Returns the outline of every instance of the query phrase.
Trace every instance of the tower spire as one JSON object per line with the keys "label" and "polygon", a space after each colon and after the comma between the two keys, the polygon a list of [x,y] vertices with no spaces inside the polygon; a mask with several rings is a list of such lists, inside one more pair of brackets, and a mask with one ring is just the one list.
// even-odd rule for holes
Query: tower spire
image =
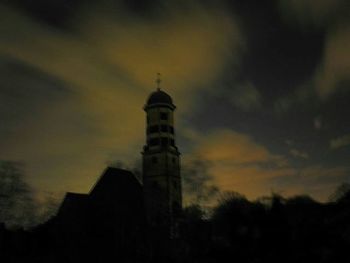
{"label": "tower spire", "polygon": [[157,90],[160,91],[161,76],[161,74],[159,73],[157,73],[157,77],[156,82],[157,86]]}

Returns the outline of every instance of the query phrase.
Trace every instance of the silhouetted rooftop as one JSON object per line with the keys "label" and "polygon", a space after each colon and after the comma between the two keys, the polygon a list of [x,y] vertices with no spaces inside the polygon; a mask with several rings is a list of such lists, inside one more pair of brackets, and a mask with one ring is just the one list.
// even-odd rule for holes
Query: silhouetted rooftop
{"label": "silhouetted rooftop", "polygon": [[71,228],[76,226],[83,227],[88,223],[98,225],[104,216],[104,223],[107,227],[112,221],[115,225],[117,220],[124,220],[129,222],[133,222],[133,220],[142,220],[143,216],[143,194],[142,185],[132,172],[122,169],[108,167],[103,173],[92,188],[89,194],[67,193],[58,211],[58,221],[64,224],[70,224]]}
{"label": "silhouetted rooftop", "polygon": [[113,193],[117,191],[121,193],[125,193],[128,189],[139,188],[141,189],[141,185],[134,175],[130,171],[122,169],[112,167],[108,167],[103,173],[101,177],[99,178],[97,182],[93,187],[89,194],[90,196],[94,196],[96,194],[101,191],[105,194],[108,192]]}
{"label": "silhouetted rooftop", "polygon": [[172,108],[175,108],[171,97],[165,92],[159,89],[158,90],[150,94],[150,95],[147,101],[146,106],[147,107],[157,104],[166,104]]}
{"label": "silhouetted rooftop", "polygon": [[69,214],[73,212],[73,211],[78,212],[77,210],[78,208],[79,212],[80,212],[85,209],[88,201],[88,196],[87,194],[83,194],[77,193],[67,192],[58,212],[58,215],[61,215],[63,213],[65,214],[69,213]]}

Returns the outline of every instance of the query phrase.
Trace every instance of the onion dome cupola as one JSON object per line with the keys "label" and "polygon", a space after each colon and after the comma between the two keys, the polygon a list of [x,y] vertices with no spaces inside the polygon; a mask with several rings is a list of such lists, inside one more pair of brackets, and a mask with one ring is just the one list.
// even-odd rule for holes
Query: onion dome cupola
{"label": "onion dome cupola", "polygon": [[146,111],[151,108],[158,107],[167,107],[173,110],[177,107],[173,104],[173,101],[171,97],[165,92],[158,88],[155,92],[151,93],[144,108]]}

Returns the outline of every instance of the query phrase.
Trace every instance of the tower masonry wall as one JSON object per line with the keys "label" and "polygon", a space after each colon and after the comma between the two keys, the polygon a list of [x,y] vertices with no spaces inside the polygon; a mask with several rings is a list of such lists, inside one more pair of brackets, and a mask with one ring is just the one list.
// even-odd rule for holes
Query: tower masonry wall
{"label": "tower masonry wall", "polygon": [[[156,103],[146,104],[145,108],[146,116],[146,142],[143,153],[143,174],[144,196],[146,211],[149,222],[154,226],[160,225],[167,226],[170,232],[168,232],[174,234],[178,218],[180,217],[182,206],[182,194],[180,164],[180,154],[175,142],[174,113],[175,105],[172,104],[172,99],[162,91],[159,90],[151,94],[149,101],[157,101]],[[166,102],[158,101],[158,98],[166,98]]]}

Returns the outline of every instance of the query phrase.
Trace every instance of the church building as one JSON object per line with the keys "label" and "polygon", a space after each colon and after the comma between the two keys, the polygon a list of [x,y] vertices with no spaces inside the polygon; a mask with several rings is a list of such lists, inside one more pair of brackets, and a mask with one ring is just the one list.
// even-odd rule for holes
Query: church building
{"label": "church building", "polygon": [[[67,244],[72,241],[72,232],[78,237],[83,235],[95,236],[94,240],[101,243],[107,240],[119,240],[119,247],[138,242],[140,230],[147,228],[158,229],[172,239],[178,235],[178,225],[182,209],[182,194],[180,168],[180,154],[175,142],[174,113],[176,108],[171,97],[159,88],[160,81],[159,77],[157,90],[150,94],[143,109],[146,114],[146,142],[142,152],[143,164],[143,177],[141,183],[131,171],[108,167],[88,194],[67,193],[54,220],[56,225],[62,240],[66,240]],[[71,238],[62,238],[65,233]],[[123,236],[123,241],[118,238]]]}

